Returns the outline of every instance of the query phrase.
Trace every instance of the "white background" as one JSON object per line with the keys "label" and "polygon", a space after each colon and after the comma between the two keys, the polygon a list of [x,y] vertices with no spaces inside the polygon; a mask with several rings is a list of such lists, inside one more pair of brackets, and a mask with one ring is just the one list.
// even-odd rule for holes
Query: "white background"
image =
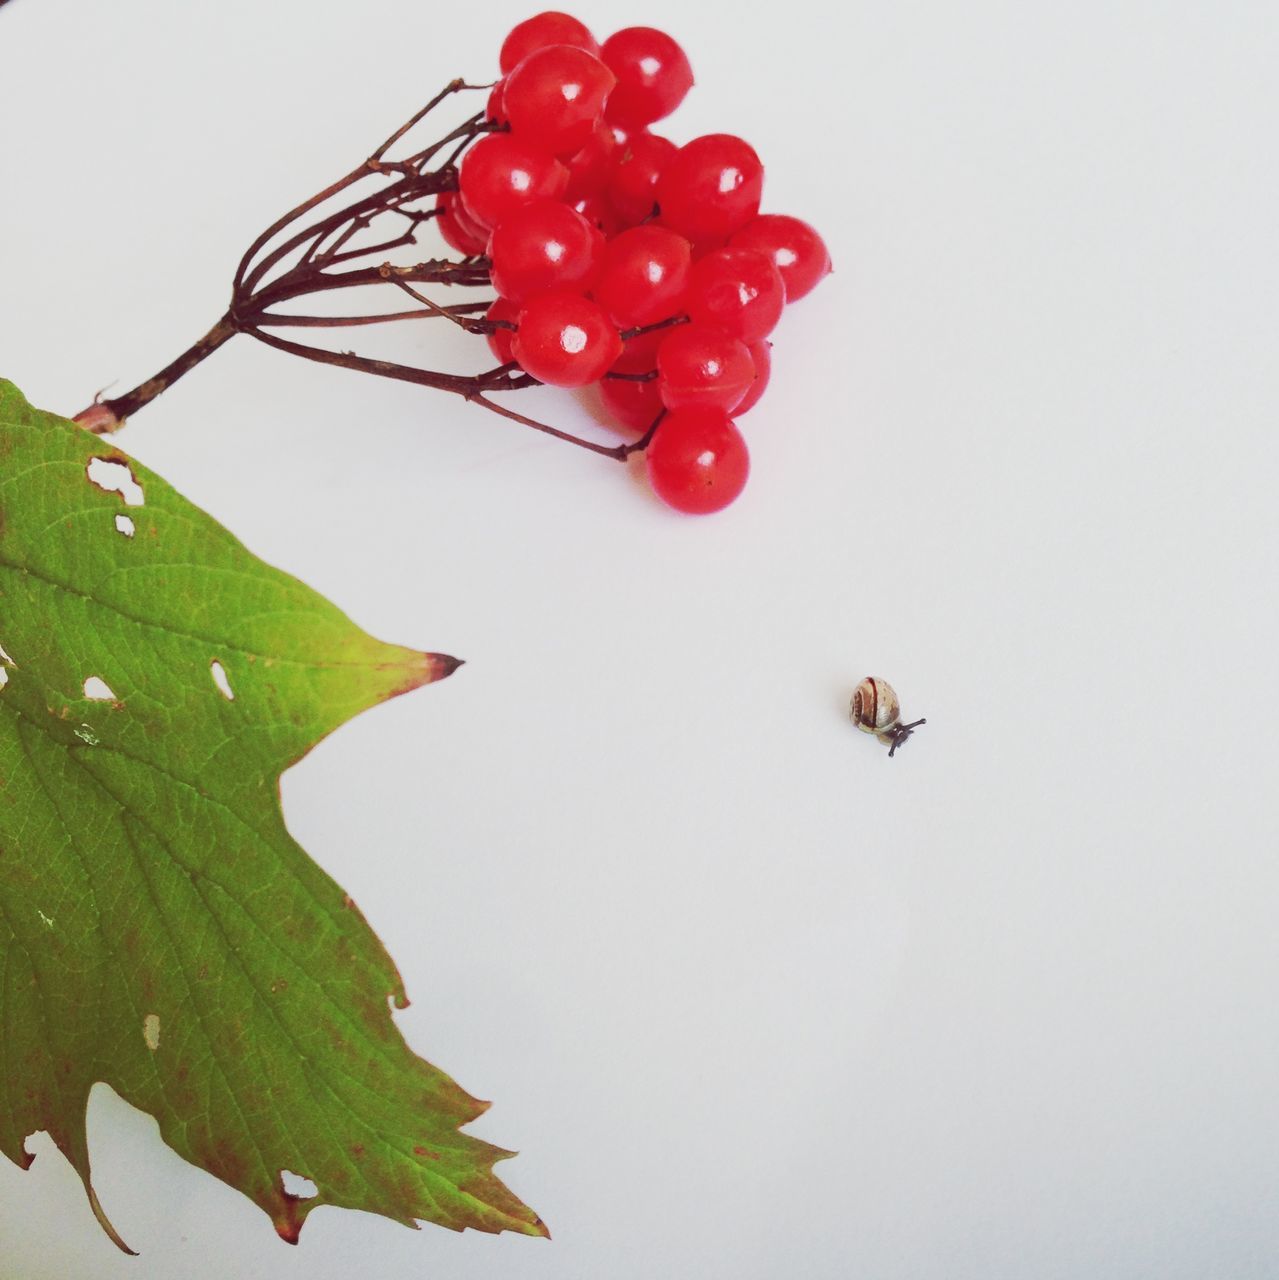
{"label": "white background", "polygon": [[[666,132],[740,131],[767,162],[766,208],[803,214],[827,234],[838,272],[782,323],[771,394],[746,420],[755,475],[736,507],[703,521],[670,514],[625,469],[430,393],[302,363],[238,338],[133,422],[120,441],[273,562],[321,589],[376,635],[468,658],[459,675],[348,725],[284,780],[290,828],[357,899],[401,966],[415,1005],[399,1022],[412,1045],[495,1105],[475,1131],[523,1152],[503,1174],[551,1225],[553,1242],[452,1234],[321,1208],[292,1251],[251,1204],[164,1148],[151,1121],[99,1089],[90,1124],[100,1197],[141,1260],[118,1256],[95,1226],[73,1175],[42,1136],[29,1174],[0,1164],[0,1277],[33,1280],[392,1276],[920,1280],[1272,1277],[1279,1271],[1279,822],[1276,807],[1278,189],[1274,160],[1279,19],[1272,3],[679,4],[578,6],[600,34],[639,20],[668,28],[687,45],[700,83]],[[530,9],[513,3],[14,0],[0,11],[0,366],[37,404],[71,414],[113,378],[121,391],[153,372],[219,316],[241,248],[278,213],[348,168],[449,77],[491,78],[502,33]],[[868,672],[888,677],[926,727],[894,760],[844,718],[849,691]],[[423,363],[464,365],[474,341],[426,324],[404,339]],[[519,402],[568,426],[591,420],[565,392]]]}

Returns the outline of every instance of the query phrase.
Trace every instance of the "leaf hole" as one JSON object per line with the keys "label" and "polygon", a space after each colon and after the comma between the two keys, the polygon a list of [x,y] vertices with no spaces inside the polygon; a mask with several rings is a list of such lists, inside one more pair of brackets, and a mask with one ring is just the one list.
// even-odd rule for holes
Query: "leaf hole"
{"label": "leaf hole", "polygon": [[7,685],[9,681],[8,671],[4,666],[0,666],[0,690],[3,690]]}
{"label": "leaf hole", "polygon": [[319,1189],[313,1181],[288,1170],[282,1170],[280,1175],[282,1188],[285,1194],[297,1200],[308,1200],[316,1198]]}
{"label": "leaf hole", "polygon": [[87,463],[86,473],[90,482],[105,492],[119,493],[127,506],[135,507],[144,505],[145,500],[143,491],[126,462],[120,457],[105,458],[96,456]]}
{"label": "leaf hole", "polygon": [[132,538],[136,530],[134,522],[131,518],[125,515],[116,515],[114,523],[117,531],[127,537]]}
{"label": "leaf hole", "polygon": [[215,659],[210,664],[211,675],[217,688],[228,701],[236,699],[225,670],[221,663]]}
{"label": "leaf hole", "polygon": [[153,1013],[148,1015],[144,1018],[143,1029],[143,1037],[148,1050],[153,1053],[159,1049],[161,1025],[159,1016]]}
{"label": "leaf hole", "polygon": [[90,676],[84,682],[83,689],[84,697],[91,700],[113,702],[117,701],[116,696],[104,680],[96,676]]}

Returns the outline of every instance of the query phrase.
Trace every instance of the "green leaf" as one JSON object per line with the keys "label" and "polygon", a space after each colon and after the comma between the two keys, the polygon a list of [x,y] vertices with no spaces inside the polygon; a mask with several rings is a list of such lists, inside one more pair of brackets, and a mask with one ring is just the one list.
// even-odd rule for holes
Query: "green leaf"
{"label": "green leaf", "polygon": [[[32,409],[10,383],[0,385],[0,1151],[26,1168],[25,1137],[45,1129],[75,1167],[104,1226],[121,1245],[93,1195],[84,1121],[90,1088],[99,1080],[154,1117],[171,1148],[254,1199],[291,1243],[310,1210],[323,1203],[376,1212],[412,1226],[420,1218],[452,1228],[547,1234],[539,1218],[497,1181],[491,1165],[510,1154],[458,1130],[486,1108],[406,1047],[387,1006],[408,1003],[396,968],[349,898],[288,835],[279,802],[278,775],[342,722],[381,701],[451,673],[456,660],[376,642],[308,587],[257,560],[223,528],[110,444],[57,417]],[[319,1194],[303,1201],[284,1190],[284,1171],[314,1181]]]}

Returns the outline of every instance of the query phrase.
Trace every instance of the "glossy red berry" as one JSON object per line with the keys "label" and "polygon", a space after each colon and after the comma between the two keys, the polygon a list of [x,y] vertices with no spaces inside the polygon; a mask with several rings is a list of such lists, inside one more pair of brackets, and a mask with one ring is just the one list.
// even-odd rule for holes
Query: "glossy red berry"
{"label": "glossy red berry", "polygon": [[505,80],[499,80],[493,86],[486,101],[485,118],[500,125],[505,125],[510,123],[505,111],[504,98]]}
{"label": "glossy red berry", "polygon": [[533,51],[507,76],[502,100],[513,134],[563,158],[569,158],[586,144],[603,113],[605,102],[616,81],[613,73],[593,54],[572,46],[555,45]]}
{"label": "glossy red berry", "polygon": [[684,304],[691,319],[718,325],[748,345],[766,337],[777,324],[785,304],[785,290],[779,270],[765,254],[750,249],[724,248],[708,254],[692,265]]}
{"label": "glossy red berry", "polygon": [[659,135],[641,132],[633,135],[618,151],[608,181],[607,192],[610,202],[626,225],[635,226],[653,214],[657,199],[657,184],[664,169],[677,153],[678,149],[673,142]]}
{"label": "glossy red berry", "polygon": [[646,431],[663,411],[664,407],[659,394],[656,381],[643,382],[615,379],[605,376],[599,383],[600,396],[607,413],[616,425],[637,432]]}
{"label": "glossy red berry", "polygon": [[807,295],[832,269],[829,252],[820,234],[809,224],[791,215],[760,215],[734,234],[729,242],[730,246],[751,249],[764,253],[773,260],[783,279],[787,302],[793,302]]}
{"label": "glossy red berry", "polygon": [[683,147],[666,164],[657,183],[657,199],[664,223],[695,241],[727,238],[757,215],[762,191],[763,167],[756,152],[740,137],[715,133],[694,139]]}
{"label": "glossy red berry", "polygon": [[679,511],[696,514],[710,513],[726,507],[742,492],[749,474],[749,455],[745,442],[726,412],[710,406],[674,410],[663,419],[646,450],[647,473],[652,487],[662,500]]}
{"label": "glossy red berry", "polygon": [[600,273],[606,243],[601,231],[569,206],[558,201],[544,200],[524,206],[505,218],[493,232],[488,246],[493,286],[502,297],[522,303],[533,295],[555,289],[586,293]]}
{"label": "glossy red berry", "polygon": [[571,207],[599,229],[607,239],[613,237],[625,229],[623,223],[604,196],[589,196],[571,202]]}
{"label": "glossy red berry", "polygon": [[547,384],[564,387],[578,387],[599,380],[621,354],[623,344],[617,331],[601,307],[578,294],[556,291],[533,296],[522,308],[512,346],[513,356],[528,374]]}
{"label": "glossy red berry", "polygon": [[[607,410],[616,423],[635,431],[646,431],[664,410],[656,378],[643,381],[606,376],[599,383],[601,397]],[[656,372],[657,349],[667,333],[660,331],[636,336],[625,343],[623,351],[608,373],[640,374]]]}
{"label": "glossy red berry", "polygon": [[[513,360],[512,343],[514,333],[513,329],[498,329],[486,335],[489,347],[499,364],[505,364]],[[492,321],[517,322],[520,310],[519,305],[507,299],[498,297],[489,308],[485,318]]]}
{"label": "glossy red berry", "polygon": [[682,48],[666,33],[650,27],[632,27],[617,32],[605,41],[600,56],[617,78],[617,84],[609,98],[606,110],[608,119],[628,127],[642,127],[667,116],[679,106],[694,82],[691,66]]}
{"label": "glossy red berry", "polygon": [[767,388],[771,375],[772,361],[771,357],[772,343],[766,339],[750,345],[749,350],[755,370],[755,378],[746,394],[733,411],[734,417],[740,417],[759,402]]}
{"label": "glossy red berry", "polygon": [[700,405],[709,406],[732,412],[752,386],[756,372],[750,353],[745,344],[715,327],[698,324],[689,324],[673,329],[658,348],[659,393],[665,406],[671,410]]}
{"label": "glossy red berry", "polygon": [[[703,238],[690,241],[693,262],[696,263],[709,254],[725,247],[727,242],[724,238],[716,237],[708,239]],[[662,217],[655,217],[649,225],[663,226],[673,230]]]}
{"label": "glossy red berry", "polygon": [[520,207],[539,199],[557,199],[562,196],[567,178],[566,168],[546,151],[509,134],[492,134],[478,140],[464,155],[461,166],[459,183],[463,207],[475,222],[490,230]]}
{"label": "glossy red berry", "polygon": [[487,239],[482,230],[472,223],[461,206],[457,193],[452,191],[439,194],[435,205],[439,213],[435,221],[442,237],[452,250],[466,257],[485,254]]}
{"label": "glossy red berry", "polygon": [[688,280],[691,263],[691,249],[686,239],[667,229],[651,226],[639,226],[623,232],[610,241],[604,251],[602,267],[594,296],[622,329],[652,324],[676,315]]}
{"label": "glossy red berry", "polygon": [[504,76],[535,50],[552,45],[568,45],[580,48],[598,56],[600,47],[588,28],[577,19],[559,11],[547,11],[517,24],[506,37],[500,49],[499,64]]}
{"label": "glossy red berry", "polygon": [[571,205],[583,199],[602,195],[606,188],[612,167],[612,160],[618,145],[613,130],[601,120],[594,128],[590,137],[582,148],[565,162],[569,174],[564,200]]}
{"label": "glossy red berry", "polygon": [[614,363],[613,371],[633,373],[655,372],[657,368],[657,352],[662,343],[669,335],[669,330],[657,330],[639,334],[625,341],[622,352]]}

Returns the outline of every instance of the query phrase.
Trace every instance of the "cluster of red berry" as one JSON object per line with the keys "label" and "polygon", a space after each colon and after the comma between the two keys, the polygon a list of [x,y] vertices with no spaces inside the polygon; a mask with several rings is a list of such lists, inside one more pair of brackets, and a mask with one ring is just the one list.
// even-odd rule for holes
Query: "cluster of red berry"
{"label": "cluster of red berry", "polygon": [[605,404],[618,425],[641,432],[658,422],[645,453],[650,482],[661,499],[683,512],[717,511],[738,497],[748,477],[749,452],[733,420],[758,402],[770,378],[770,335],[786,304],[806,295],[831,268],[827,250],[816,230],[793,216],[759,214],[764,169],[753,147],[735,135],[707,134],[680,147],[648,128],[677,108],[694,82],[684,50],[664,32],[644,27],[626,28],[599,45],[584,24],[566,14],[548,11],[515,26],[500,49],[501,78],[489,98],[488,117],[505,128],[479,139],[463,157],[458,191],[440,197],[438,224],[445,239],[459,254],[487,257],[498,299],[488,312],[492,352],[543,383],[570,388],[598,383]]}

